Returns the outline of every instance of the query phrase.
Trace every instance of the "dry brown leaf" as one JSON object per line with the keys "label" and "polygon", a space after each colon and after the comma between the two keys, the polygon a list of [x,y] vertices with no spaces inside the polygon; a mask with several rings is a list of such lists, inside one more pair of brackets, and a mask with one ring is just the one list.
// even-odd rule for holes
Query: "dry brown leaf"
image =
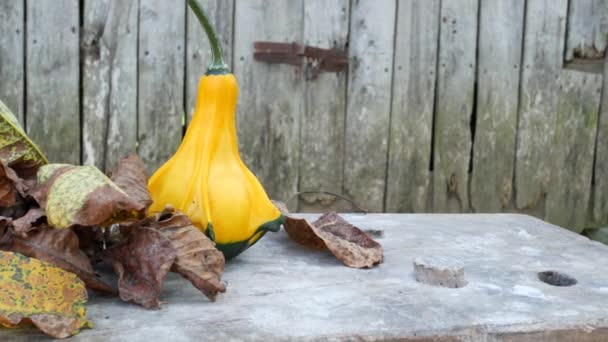
{"label": "dry brown leaf", "polygon": [[335,212],[326,213],[316,221],[310,224],[307,220],[290,216],[286,206],[282,203],[277,201],[273,201],[275,205],[282,213],[285,216],[286,220],[283,226],[289,237],[296,242],[304,246],[318,250],[328,250],[339,260],[347,266],[357,268],[369,268],[383,261],[383,249],[381,245],[370,237],[364,232],[358,228],[352,225]]}
{"label": "dry brown leaf", "polygon": [[171,271],[178,273],[189,280],[192,284],[211,300],[214,302],[218,292],[225,292],[226,288],[221,281],[221,277],[224,271],[225,259],[223,253],[216,249],[213,242],[203,233],[199,229],[192,225],[190,218],[181,212],[169,213],[166,211],[157,216],[157,220],[154,224],[158,230],[168,237],[177,252],[177,257]]}
{"label": "dry brown leaf", "polygon": [[111,180],[132,198],[146,208],[147,208],[153,203],[147,188],[148,175],[143,161],[135,154],[131,154],[120,160],[111,175]]}
{"label": "dry brown leaf", "polygon": [[0,291],[0,326],[13,327],[25,323],[29,320],[43,332],[56,338],[65,338],[78,333],[81,328],[90,327],[90,323],[86,320],[86,307],[87,293],[84,285],[80,279],[75,275],[41,261],[24,256],[16,253],[0,251],[0,279],[2,279],[2,291]]}
{"label": "dry brown leaf", "polygon": [[5,207],[9,207],[14,205],[17,203],[18,195],[25,196],[26,188],[24,181],[20,178],[18,176],[14,170],[4,164],[4,162],[0,162],[0,206]]}
{"label": "dry brown leaf", "polygon": [[55,228],[67,228],[75,226],[108,226],[115,223],[141,218],[145,213],[145,206],[129,196],[120,188],[96,168],[91,166],[75,166],[60,164],[49,164],[41,167],[37,175],[38,181],[38,186],[33,195],[46,213],[48,223]]}
{"label": "dry brown leaf", "polygon": [[325,243],[314,231],[310,224],[304,218],[297,218],[289,215],[289,211],[284,203],[277,201],[272,201],[273,203],[285,217],[285,222],[283,226],[289,237],[296,242],[304,246],[317,250],[326,250],[328,249]]}
{"label": "dry brown leaf", "polygon": [[79,249],[79,240],[76,234],[72,231],[68,229],[54,229],[43,225],[30,231],[26,237],[16,235],[6,236],[0,240],[0,249],[15,252],[47,262],[55,266],[75,274],[85,282],[86,286],[96,291],[104,293],[115,293],[114,289],[97,277],[86,254]]}
{"label": "dry brown leaf", "polygon": [[39,208],[31,208],[25,215],[19,218],[12,221],[12,226],[14,233],[25,237],[28,232],[41,224],[47,223],[45,219],[46,215],[43,209]]}
{"label": "dry brown leaf", "polygon": [[325,243],[329,250],[342,262],[347,266],[357,268],[369,268],[383,261],[383,249],[381,245],[370,237],[364,232],[358,228],[352,225],[335,212],[330,212],[323,215],[316,221],[311,224],[314,230]]}
{"label": "dry brown leaf", "polygon": [[177,253],[170,240],[158,230],[142,227],[138,227],[131,230],[126,243],[106,250],[107,257],[111,260],[115,270],[119,277],[118,284],[119,295],[122,300],[139,304],[148,309],[156,309],[160,307],[160,293],[166,276],[177,257]]}

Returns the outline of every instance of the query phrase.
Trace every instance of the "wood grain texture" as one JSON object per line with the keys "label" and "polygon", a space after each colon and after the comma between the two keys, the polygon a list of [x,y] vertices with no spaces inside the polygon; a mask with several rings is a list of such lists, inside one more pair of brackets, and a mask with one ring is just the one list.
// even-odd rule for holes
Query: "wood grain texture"
{"label": "wood grain texture", "polygon": [[584,229],[590,199],[593,169],[593,158],[595,146],[602,81],[602,76],[576,71],[563,70],[560,76],[556,124],[553,142],[549,150],[552,173],[546,200],[546,212],[545,221],[579,232]]}
{"label": "wood grain texture", "polygon": [[80,164],[80,114],[79,83],[79,0],[39,0],[37,1],[27,1],[27,35],[26,52],[27,56],[26,85],[27,133],[35,141],[51,162]]}
{"label": "wood grain texture", "polygon": [[439,31],[440,0],[426,1],[408,0],[398,2],[398,9],[394,68],[393,72],[392,107],[386,202],[385,210],[391,212],[423,212],[428,210],[428,200],[430,193],[430,174],[429,170],[432,141],[432,128],[438,49],[438,45],[429,42],[437,42]]}
{"label": "wood grain texture", "polygon": [[516,205],[518,209],[534,210],[538,209],[537,213],[543,216],[542,204],[550,177],[552,163],[549,151],[554,138],[557,113],[558,87],[558,79],[563,60],[563,53],[567,0],[543,0],[541,1],[528,1],[527,5],[524,40],[523,65],[520,93],[520,107],[515,171]]}
{"label": "wood grain texture", "polygon": [[473,108],[476,61],[478,2],[474,0],[464,1],[443,1],[441,5],[440,44],[434,136],[433,202],[433,211],[438,212],[465,212],[469,210],[468,184],[469,180],[469,165],[472,136],[470,128]]}
{"label": "wood grain texture", "polygon": [[608,2],[604,0],[571,0],[569,3],[568,13],[566,51],[565,57],[568,62],[576,58],[593,59],[602,59],[604,55],[608,41]]}
{"label": "wood grain texture", "polygon": [[371,211],[382,211],[384,201],[390,117],[392,70],[393,66],[396,2],[391,0],[380,1],[354,1],[351,8],[350,31],[348,89],[347,109],[345,137],[344,192],[362,206]]}
{"label": "wood grain texture", "polygon": [[[342,192],[344,125],[346,106],[346,73],[323,72],[315,80],[306,75],[305,96],[305,111],[301,121],[300,166],[300,180],[299,189],[303,191],[322,190],[338,193]],[[321,0],[305,0],[304,5],[304,26],[303,41],[307,45],[323,48],[333,48],[344,52],[347,47],[349,24],[349,0],[342,0],[329,2]],[[340,204],[336,197],[325,194],[304,194],[300,196],[299,210],[321,212]],[[308,76],[312,71],[314,61],[308,61],[303,72]]]}
{"label": "wood grain texture", "polygon": [[185,120],[184,109],[184,73],[185,51],[185,27],[186,1],[140,0],[139,21],[138,82],[138,153],[147,166],[149,171],[154,171],[167,160],[176,150],[181,140],[183,128],[182,124]]}
{"label": "wood grain texture", "polygon": [[588,220],[588,226],[597,227],[608,225],[608,56],[606,56],[604,63],[603,84],[602,97],[601,99],[596,142],[595,162],[593,185],[592,206],[591,214]]}
{"label": "wood grain texture", "polygon": [[82,114],[83,122],[83,164],[93,165],[102,170],[112,170],[117,161],[123,156],[136,150],[137,132],[137,77],[138,1],[87,0],[84,4],[84,23],[81,47],[83,68],[82,72],[83,102]]}
{"label": "wood grain texture", "polygon": [[25,70],[24,62],[25,46],[24,36],[25,34],[25,0],[4,0],[0,2],[0,100],[5,103],[17,117],[23,127],[24,110]]}
{"label": "wood grain texture", "polygon": [[[187,122],[190,122],[193,113],[200,79],[204,74],[211,59],[211,53],[208,40],[199,22],[193,12],[188,7],[186,17],[187,21],[186,42],[187,47],[186,68],[185,83],[186,81],[186,104]],[[210,16],[213,23],[220,38],[224,54],[225,61],[229,66],[232,65],[232,47],[234,4],[234,0],[204,0],[200,2]]]}
{"label": "wood grain texture", "polygon": [[241,152],[244,162],[258,178],[272,198],[286,200],[297,192],[299,163],[300,125],[301,116],[304,110],[304,83],[301,78],[301,72],[291,65],[259,63],[253,59],[253,42],[258,41],[296,42],[302,39],[302,0],[290,1],[253,0],[236,2],[234,66],[234,72],[240,83],[239,102],[237,109],[237,127]]}
{"label": "wood grain texture", "polygon": [[481,0],[480,5],[480,20],[479,27],[476,108],[476,126],[473,151],[473,163],[470,192],[472,212],[499,212],[510,206],[513,192],[513,181],[519,89],[525,0],[511,1]]}

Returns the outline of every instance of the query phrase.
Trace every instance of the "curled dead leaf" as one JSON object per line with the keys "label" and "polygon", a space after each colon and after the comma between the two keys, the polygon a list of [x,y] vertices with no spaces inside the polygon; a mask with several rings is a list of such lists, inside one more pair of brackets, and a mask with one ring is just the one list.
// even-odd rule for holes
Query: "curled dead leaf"
{"label": "curled dead leaf", "polygon": [[45,333],[56,338],[65,338],[78,333],[82,328],[90,327],[90,323],[86,320],[86,309],[87,293],[84,285],[77,276],[44,262],[15,253],[0,251],[0,279],[2,279],[2,291],[0,291],[0,326],[13,327],[24,323],[28,320]]}
{"label": "curled dead leaf", "polygon": [[273,201],[273,203],[285,217],[285,222],[283,226],[289,237],[296,242],[304,246],[317,250],[326,250],[328,249],[325,243],[315,232],[306,219],[290,216],[287,208],[284,203],[277,201]]}
{"label": "curled dead leaf", "polygon": [[160,307],[160,295],[165,278],[177,257],[177,253],[170,240],[160,232],[154,229],[143,227],[138,227],[130,230],[126,243],[111,248],[106,251],[106,256],[111,260],[115,270],[119,277],[118,284],[118,289],[120,297],[123,301],[132,302],[143,306],[148,309],[156,309]]}
{"label": "curled dead leaf", "polygon": [[311,224],[315,232],[325,243],[328,249],[342,262],[347,266],[357,268],[369,268],[383,261],[383,249],[381,245],[370,237],[364,232],[358,228],[352,225],[335,212],[330,212],[323,215],[316,221]]}
{"label": "curled dead leaf", "polygon": [[86,286],[96,291],[103,293],[115,293],[114,289],[99,278],[95,273],[86,254],[79,247],[79,240],[76,234],[70,229],[56,229],[43,225],[32,230],[25,236],[13,234],[0,239],[0,249],[15,252],[47,262],[52,265],[75,274],[85,282]]}
{"label": "curled dead leaf", "polygon": [[0,161],[0,206],[4,207],[8,207],[12,206],[16,204],[19,196],[25,196],[26,188],[24,181],[17,175],[15,171]]}
{"label": "curled dead leaf", "polygon": [[89,166],[74,166],[62,164],[49,164],[41,167],[38,173],[38,188],[32,193],[46,213],[48,223],[55,228],[66,228],[76,226],[108,226],[114,223],[131,220],[142,217],[145,213],[145,206],[128,195],[95,167]]}
{"label": "curled dead leaf", "polygon": [[351,224],[335,212],[326,213],[316,221],[310,224],[307,220],[290,216],[286,207],[282,202],[274,201],[275,205],[282,213],[286,219],[284,224],[284,228],[290,238],[301,245],[318,250],[328,250],[339,260],[347,266],[355,268],[368,268],[380,263],[383,261],[383,249],[381,245],[370,237],[364,232]]}
{"label": "curled dead leaf", "polygon": [[219,292],[225,292],[226,288],[221,281],[221,277],[224,271],[225,259],[223,253],[216,249],[214,243],[203,233],[193,225],[189,217],[182,213],[169,210],[158,215],[153,225],[170,240],[177,253],[177,257],[173,265],[171,270],[181,275],[186,278],[198,289],[211,300],[215,301],[216,297]]}
{"label": "curled dead leaf", "polygon": [[46,215],[43,209],[39,208],[31,208],[25,215],[19,218],[12,221],[12,226],[14,233],[23,236],[21,237],[26,237],[28,232],[41,224],[46,223],[45,219]]}
{"label": "curled dead leaf", "polygon": [[148,175],[143,161],[135,154],[131,154],[120,160],[111,175],[111,180],[120,188],[132,198],[146,208],[147,208],[153,203],[147,188]]}

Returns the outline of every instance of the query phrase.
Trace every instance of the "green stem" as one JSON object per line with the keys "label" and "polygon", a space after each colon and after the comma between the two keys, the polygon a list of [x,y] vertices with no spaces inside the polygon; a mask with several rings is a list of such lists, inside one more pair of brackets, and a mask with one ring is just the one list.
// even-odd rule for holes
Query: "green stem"
{"label": "green stem", "polygon": [[201,25],[205,31],[210,43],[212,54],[212,60],[207,70],[206,74],[225,74],[229,73],[229,67],[224,61],[222,48],[216,32],[207,14],[200,4],[197,0],[188,0],[188,4],[198,19]]}

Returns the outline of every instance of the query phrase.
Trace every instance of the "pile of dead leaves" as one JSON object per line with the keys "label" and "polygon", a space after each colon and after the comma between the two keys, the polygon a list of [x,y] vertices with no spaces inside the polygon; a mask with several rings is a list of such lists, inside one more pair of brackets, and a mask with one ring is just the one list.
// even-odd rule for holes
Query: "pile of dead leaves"
{"label": "pile of dead leaves", "polygon": [[[117,295],[124,301],[138,304],[148,309],[160,308],[160,295],[166,275],[170,271],[180,274],[212,301],[227,289],[221,280],[225,262],[223,255],[206,235],[193,225],[187,216],[168,207],[163,212],[148,216],[147,211],[151,201],[147,188],[148,177],[143,162],[135,155],[128,156],[118,162],[116,169],[108,176],[94,167],[59,164],[49,164],[38,148],[27,137],[7,108],[0,101],[0,289],[0,328],[33,324],[45,333],[57,338],[69,337],[92,325],[86,318],[87,288],[105,295]],[[312,224],[289,215],[284,205],[278,202],[277,206],[286,217],[285,230],[294,241],[317,250],[328,250],[348,267],[367,268],[382,262],[383,251],[381,246],[359,229],[351,225],[335,213],[326,214]],[[114,270],[116,280],[111,283],[96,273],[101,268]]]}
{"label": "pile of dead leaves", "polygon": [[[6,251],[0,258],[11,262],[0,263],[0,287],[13,289],[0,297],[0,324],[7,326],[19,325],[24,321],[33,323],[44,332],[59,338],[70,336],[89,324],[85,316],[86,287],[109,296],[117,292],[122,300],[139,304],[149,309],[159,308],[160,294],[165,277],[169,271],[177,272],[186,278],[208,298],[214,301],[218,292],[226,291],[221,279],[224,268],[224,258],[211,241],[183,214],[168,208],[163,212],[150,217],[144,215],[151,202],[146,188],[147,177],[143,163],[137,156],[128,156],[119,162],[109,178],[94,167],[57,164],[40,165],[35,178],[21,178],[20,171],[0,162],[0,201],[4,204],[0,232],[0,250]],[[110,263],[119,277],[116,285],[106,283],[95,272],[95,266]],[[63,294],[62,289],[77,289],[76,293],[65,298],[55,296],[50,290]],[[73,307],[76,302],[82,310],[73,311],[53,310],[48,308]],[[43,312],[46,316],[44,320],[38,319]],[[12,279],[6,285],[4,279]],[[41,299],[50,303],[38,303]]]}

